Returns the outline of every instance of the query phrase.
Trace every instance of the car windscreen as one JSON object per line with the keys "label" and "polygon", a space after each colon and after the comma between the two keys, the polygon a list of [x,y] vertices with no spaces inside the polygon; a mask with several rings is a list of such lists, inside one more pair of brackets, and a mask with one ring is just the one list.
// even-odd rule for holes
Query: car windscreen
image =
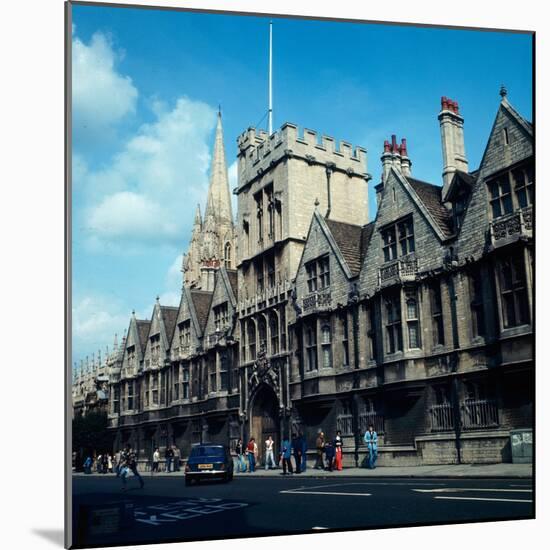
{"label": "car windscreen", "polygon": [[210,446],[202,446],[200,447],[196,447],[191,450],[190,458],[191,457],[214,456],[218,456],[223,457],[225,453],[223,447]]}

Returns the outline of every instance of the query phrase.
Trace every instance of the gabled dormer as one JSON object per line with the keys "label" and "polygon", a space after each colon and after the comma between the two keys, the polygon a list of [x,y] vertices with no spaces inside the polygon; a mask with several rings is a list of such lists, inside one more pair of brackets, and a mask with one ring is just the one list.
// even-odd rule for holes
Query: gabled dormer
{"label": "gabled dormer", "polygon": [[147,337],[144,361],[144,369],[155,368],[160,368],[169,364],[170,358],[170,351],[175,324],[178,312],[178,307],[161,306],[158,296],[152,314],[149,332]]}
{"label": "gabled dormer", "polygon": [[122,362],[122,369],[121,378],[133,377],[137,375],[142,366],[146,344],[150,326],[150,321],[146,320],[138,320],[133,311],[130,322],[124,347],[124,354]]}

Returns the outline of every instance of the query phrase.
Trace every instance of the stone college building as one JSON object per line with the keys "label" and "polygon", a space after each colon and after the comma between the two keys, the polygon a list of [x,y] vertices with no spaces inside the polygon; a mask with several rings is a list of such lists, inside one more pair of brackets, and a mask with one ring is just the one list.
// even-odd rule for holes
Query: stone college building
{"label": "stone college building", "polygon": [[190,244],[182,266],[184,283],[179,307],[162,306],[157,298],[150,319],[131,318],[123,341],[75,376],[73,394],[75,415],[99,407],[107,409],[115,450],[131,443],[145,466],[155,448],[177,443],[185,458],[194,442],[234,444],[238,438],[256,437],[262,460],[263,440],[271,434],[278,445],[284,435],[303,432],[313,454],[319,429],[331,438],[340,429],[345,441],[344,464],[362,465],[366,452],[361,436],[371,422],[380,435],[379,464],[394,465],[507,462],[511,460],[510,430],[532,427],[534,384],[533,324],[533,245],[534,154],[532,125],[511,106],[504,90],[479,168],[471,170],[464,146],[464,121],[457,102],[443,96],[438,116],[443,161],[442,182],[428,183],[414,176],[405,139],[384,141],[375,220],[368,220],[367,150],[287,123],[271,135],[250,127],[238,139],[238,213],[233,217],[220,113],[218,119],[205,215],[197,208]]}

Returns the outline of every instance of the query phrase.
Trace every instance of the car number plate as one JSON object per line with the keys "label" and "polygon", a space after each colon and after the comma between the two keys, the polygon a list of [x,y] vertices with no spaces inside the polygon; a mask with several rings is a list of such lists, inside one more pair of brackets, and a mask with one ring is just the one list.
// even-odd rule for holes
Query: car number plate
{"label": "car number plate", "polygon": [[199,464],[198,467],[200,469],[213,469],[213,464]]}

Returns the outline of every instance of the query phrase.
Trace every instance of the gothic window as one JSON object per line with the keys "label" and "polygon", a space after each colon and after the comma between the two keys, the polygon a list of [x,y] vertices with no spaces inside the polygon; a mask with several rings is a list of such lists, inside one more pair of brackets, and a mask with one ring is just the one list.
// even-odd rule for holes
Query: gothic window
{"label": "gothic window", "polygon": [[259,345],[261,350],[267,350],[267,330],[265,318],[261,315],[258,321],[258,329]]}
{"label": "gothic window", "polygon": [[480,266],[476,266],[469,274],[470,303],[472,323],[472,333],[474,337],[479,336],[485,336],[485,330],[484,306],[483,293],[483,273]]}
{"label": "gothic window", "polygon": [[313,261],[306,264],[308,290],[310,293],[317,290],[317,261]]}
{"label": "gothic window", "polygon": [[228,357],[227,355],[228,353],[226,348],[219,353],[220,369],[220,390],[224,391],[228,390],[229,385],[228,364]]}
{"label": "gothic window", "polygon": [[212,394],[217,391],[217,380],[216,357],[217,353],[213,357],[209,357],[210,361],[207,365],[209,376],[209,390]]}
{"label": "gothic window", "polygon": [[144,389],[143,387],[144,395],[144,405],[145,407],[149,407],[150,401],[149,391],[150,383],[150,375],[146,374],[144,380]]}
{"label": "gothic window", "polygon": [[115,414],[119,414],[120,412],[120,387],[121,386],[118,385],[114,386],[113,397],[113,413]]}
{"label": "gothic window", "polygon": [[256,278],[257,286],[257,293],[260,293],[264,291],[264,276],[263,263],[261,260],[257,260],[255,263]]}
{"label": "gothic window", "polygon": [[503,260],[499,263],[500,281],[500,289],[502,305],[503,323],[505,328],[528,324],[529,320],[528,302],[525,267],[523,255],[519,254]]}
{"label": "gothic window", "polygon": [[444,345],[445,343],[444,327],[442,306],[441,285],[440,281],[438,280],[432,282],[429,289],[431,306],[432,325],[433,343],[434,346],[439,345]]}
{"label": "gothic window", "polygon": [[269,254],[265,259],[267,275],[267,281],[269,289],[275,287],[275,260],[273,254]]}
{"label": "gothic window", "polygon": [[181,368],[179,364],[177,364],[174,369],[173,395],[173,400],[175,401],[179,400],[180,378],[180,374]]}
{"label": "gothic window", "polygon": [[319,276],[319,288],[321,289],[326,288],[330,286],[330,269],[329,256],[325,255],[318,260]]}
{"label": "gothic window", "polygon": [[409,345],[409,349],[416,349],[421,347],[420,342],[419,317],[418,312],[418,305],[416,297],[409,297],[406,302],[407,308],[407,325]]}
{"label": "gothic window", "polygon": [[127,348],[128,363],[128,368],[131,370],[135,367],[136,363],[136,353],[135,346],[131,345],[133,346],[131,346]]}
{"label": "gothic window", "polygon": [[273,311],[270,315],[269,325],[271,344],[271,354],[275,355],[279,353],[279,332],[277,316]]}
{"label": "gothic window", "polygon": [[310,371],[317,370],[318,367],[317,362],[317,340],[316,321],[311,321],[308,325],[306,329],[306,343],[307,365],[307,370]]}
{"label": "gothic window", "polygon": [[403,349],[401,318],[401,311],[400,296],[399,291],[395,293],[391,294],[386,298],[386,323],[387,345],[388,346],[387,353],[394,353]]}
{"label": "gothic window", "polygon": [[158,389],[159,382],[158,377],[158,373],[155,372],[151,374],[152,390],[152,404],[154,405],[158,405],[159,403],[159,387]]}
{"label": "gothic window", "polygon": [[348,316],[346,311],[341,315],[342,331],[342,336],[343,366],[350,366],[349,355],[349,333]]}
{"label": "gothic window", "polygon": [[488,186],[490,194],[490,201],[493,219],[512,212],[513,208],[512,202],[512,198],[508,173],[507,173],[489,182],[488,181]]}
{"label": "gothic window", "polygon": [[263,194],[260,190],[254,197],[256,203],[257,225],[258,230],[257,233],[258,241],[261,245],[263,242],[263,220],[264,216],[263,205]]}
{"label": "gothic window", "polygon": [[133,410],[134,406],[134,382],[130,380],[127,384],[127,409],[129,410]]}
{"label": "gothic window", "polygon": [[240,325],[241,347],[241,353],[240,362],[242,363],[246,362],[246,324],[244,320],[241,320]]}
{"label": "gothic window", "polygon": [[190,343],[190,321],[188,320],[183,322],[178,325],[179,333],[179,340],[180,350],[183,352],[188,350]]}
{"label": "gothic window", "polygon": [[166,391],[167,373],[165,372],[160,372],[159,374],[160,390],[160,404],[163,405],[165,404],[166,396]]}
{"label": "gothic window", "polygon": [[384,257],[384,261],[387,262],[393,260],[397,258],[397,244],[396,240],[395,225],[392,225],[382,231],[383,249]]}
{"label": "gothic window", "polygon": [[159,363],[160,355],[160,334],[157,334],[150,337],[150,346],[151,362],[155,365]]}
{"label": "gothic window", "polygon": [[327,322],[322,325],[321,332],[321,338],[322,364],[323,368],[329,368],[332,366],[331,343],[331,329],[330,324]]}
{"label": "gothic window", "polygon": [[534,183],[534,172],[532,164],[527,165],[512,171],[512,176],[514,183],[514,187],[518,204],[520,208],[525,208],[533,203]]}
{"label": "gothic window", "polygon": [[221,304],[214,307],[214,319],[215,327],[216,331],[220,331],[225,329],[229,324],[228,302],[225,302]]}
{"label": "gothic window", "polygon": [[411,216],[409,218],[397,224],[399,244],[400,248],[400,252],[401,256],[414,252],[415,248],[414,236],[413,227],[413,221]]}
{"label": "gothic window", "polygon": [[248,340],[248,351],[249,349],[248,360],[253,362],[256,358],[256,331],[254,322],[251,318],[248,322],[248,334],[247,332]]}
{"label": "gothic window", "polygon": [[274,240],[275,236],[274,217],[275,211],[273,195],[273,188],[270,184],[265,190],[267,200],[268,220],[268,239]]}
{"label": "gothic window", "polygon": [[184,365],[182,369],[182,398],[185,399],[189,399],[190,396],[189,393],[190,374],[188,365]]}
{"label": "gothic window", "polygon": [[225,267],[229,269],[232,267],[232,263],[231,252],[232,252],[231,247],[231,245],[228,241],[225,245],[224,250],[224,259]]}
{"label": "gothic window", "polygon": [[286,327],[287,329],[286,320],[286,314],[285,307],[283,306],[280,312],[280,323],[281,335],[280,346],[281,350],[286,350],[287,348],[287,344]]}

